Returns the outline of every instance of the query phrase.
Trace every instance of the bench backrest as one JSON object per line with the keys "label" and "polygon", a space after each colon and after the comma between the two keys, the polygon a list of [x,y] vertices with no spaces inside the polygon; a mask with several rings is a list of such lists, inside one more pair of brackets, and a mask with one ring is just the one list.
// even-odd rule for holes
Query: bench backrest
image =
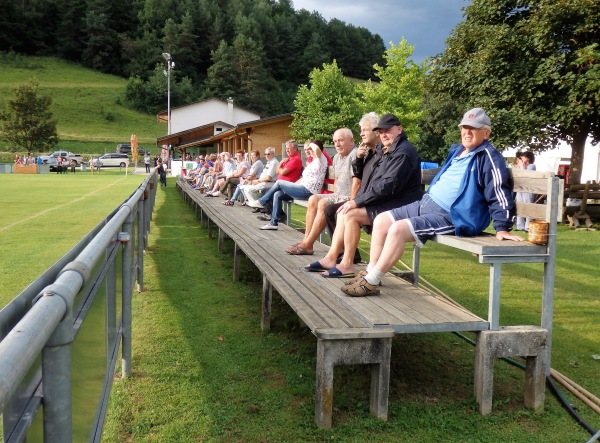
{"label": "bench backrest", "polygon": [[[524,217],[528,217],[532,219],[541,220],[551,223],[553,218],[559,222],[562,220],[562,211],[564,187],[562,180],[557,180],[554,173],[509,168],[508,172],[512,176],[514,184],[513,190],[516,192],[525,192],[541,196],[533,203],[525,203],[517,202],[516,207],[516,215]],[[422,186],[430,184],[435,175],[439,172],[440,168],[422,170]]]}
{"label": "bench backrest", "polygon": [[[334,166],[329,166],[326,173],[325,178],[326,179],[335,179],[335,171],[333,167]],[[332,193],[333,193],[335,189],[335,187],[333,183],[328,183],[324,182],[323,185],[322,190],[324,191],[328,191]]]}

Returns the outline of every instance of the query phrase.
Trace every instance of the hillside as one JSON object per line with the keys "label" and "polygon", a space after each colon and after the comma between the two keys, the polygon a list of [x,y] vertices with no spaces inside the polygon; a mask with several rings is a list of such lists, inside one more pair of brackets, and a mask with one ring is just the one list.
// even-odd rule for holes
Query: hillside
{"label": "hillside", "polygon": [[[37,79],[40,93],[51,96],[53,101],[51,109],[57,121],[60,140],[59,146],[72,145],[79,145],[83,142],[95,142],[101,145],[129,141],[131,133],[137,134],[140,143],[150,147],[155,146],[156,137],[166,133],[166,125],[156,123],[156,116],[133,111],[123,105],[127,80],[112,75],[102,74],[79,65],[48,57],[27,57],[2,54],[0,66],[0,108],[4,109],[6,103],[12,96],[12,90],[30,79]],[[0,151],[6,151],[6,143],[0,140]]]}

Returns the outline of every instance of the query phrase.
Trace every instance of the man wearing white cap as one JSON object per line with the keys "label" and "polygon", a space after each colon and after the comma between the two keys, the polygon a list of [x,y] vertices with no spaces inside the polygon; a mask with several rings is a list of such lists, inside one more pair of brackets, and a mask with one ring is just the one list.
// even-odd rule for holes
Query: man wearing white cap
{"label": "man wearing white cap", "polygon": [[523,241],[521,237],[510,234],[515,207],[508,173],[504,159],[488,140],[491,133],[491,121],[482,108],[474,108],[465,113],[459,125],[462,143],[451,146],[449,154],[439,173],[435,176],[427,192],[421,200],[380,214],[375,218],[370,251],[370,261],[367,269],[340,289],[345,293],[352,296],[378,295],[381,278],[402,257],[406,242],[414,242],[419,248],[435,234],[454,234],[460,236],[477,236],[486,229],[492,218],[497,239],[503,240]]}

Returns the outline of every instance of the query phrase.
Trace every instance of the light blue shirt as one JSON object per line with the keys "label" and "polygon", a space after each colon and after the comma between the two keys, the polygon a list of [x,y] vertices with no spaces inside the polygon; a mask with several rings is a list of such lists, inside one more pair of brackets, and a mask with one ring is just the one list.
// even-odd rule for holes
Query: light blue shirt
{"label": "light blue shirt", "polygon": [[437,182],[428,189],[428,193],[434,202],[450,213],[450,209],[456,198],[459,190],[460,185],[466,172],[470,159],[474,154],[471,152],[463,157],[456,157],[451,160],[451,164],[441,176]]}

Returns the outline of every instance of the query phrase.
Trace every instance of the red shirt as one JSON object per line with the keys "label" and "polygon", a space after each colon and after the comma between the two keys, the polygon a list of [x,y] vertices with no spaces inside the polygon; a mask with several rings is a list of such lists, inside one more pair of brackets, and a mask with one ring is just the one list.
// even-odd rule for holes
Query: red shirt
{"label": "red shirt", "polygon": [[282,160],[279,164],[280,169],[288,169],[289,171],[287,175],[278,174],[278,180],[283,180],[293,182],[295,182],[300,179],[302,170],[302,160],[298,152],[297,152]]}

